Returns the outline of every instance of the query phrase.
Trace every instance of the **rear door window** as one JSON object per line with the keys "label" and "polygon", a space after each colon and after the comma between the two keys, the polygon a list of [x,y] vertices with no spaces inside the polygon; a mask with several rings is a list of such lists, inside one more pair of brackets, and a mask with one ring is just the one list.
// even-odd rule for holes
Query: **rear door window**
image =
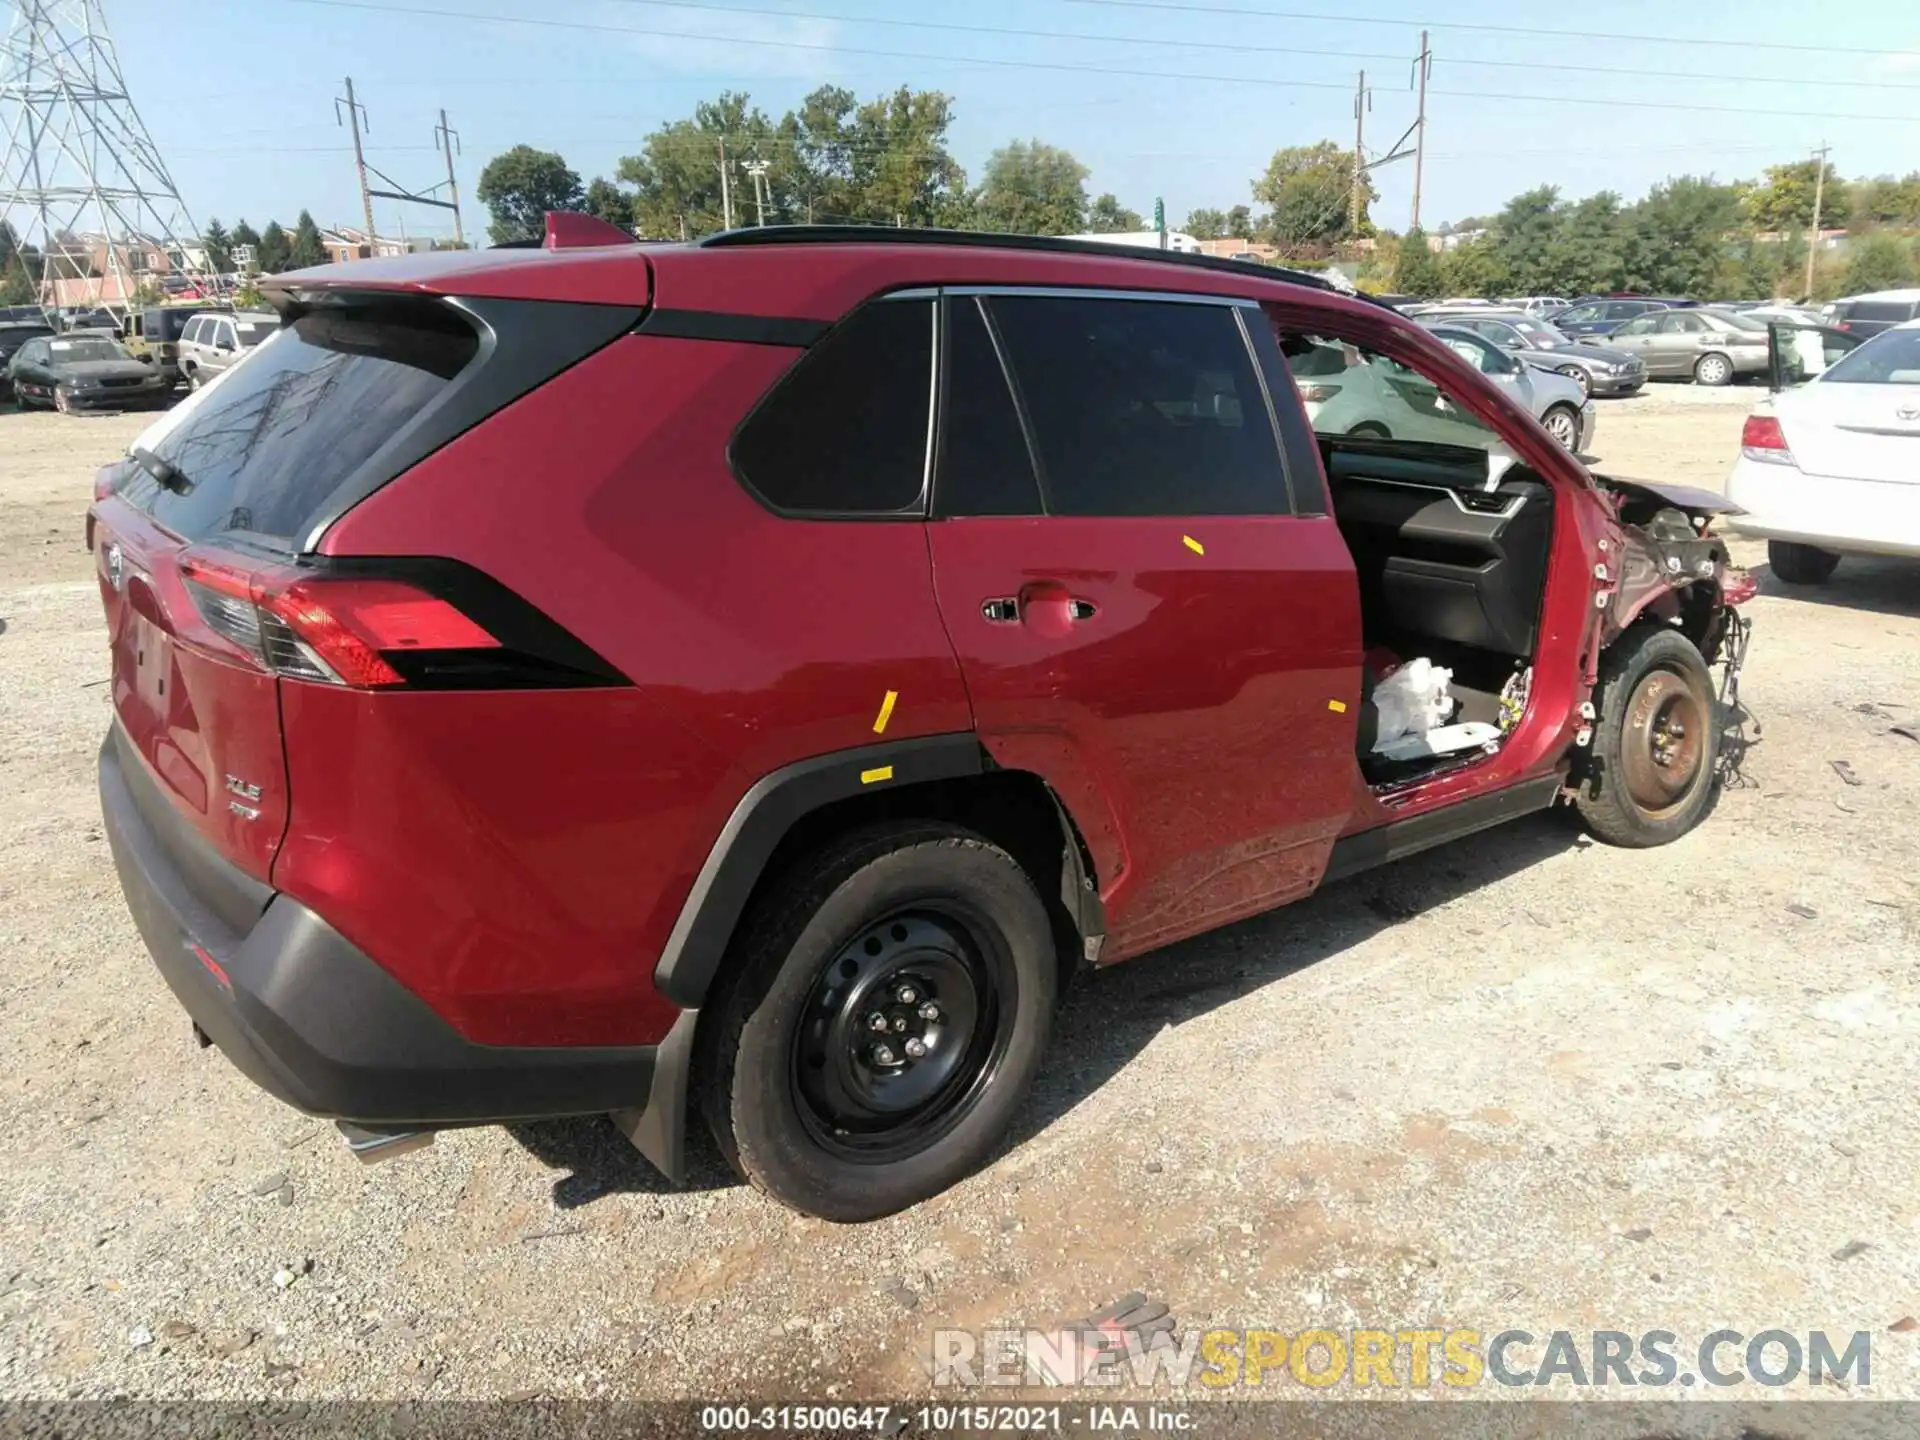
{"label": "rear door window", "polygon": [[942,516],[1012,516],[1040,514],[1042,509],[1036,474],[1020,417],[979,296],[954,296],[948,305],[935,503]]}
{"label": "rear door window", "polygon": [[188,541],[232,529],[288,542],[318,516],[331,493],[447,388],[478,352],[475,331],[446,306],[416,305],[315,310],[276,334],[254,359],[178,406],[139,439],[179,473],[172,487],[164,487],[144,468],[134,467],[118,493]]}
{"label": "rear door window", "polygon": [[1225,304],[1151,300],[995,295],[987,303],[1032,436],[1047,513],[1080,516],[1151,516],[1284,514],[1290,506],[1279,446],[1260,380],[1234,307]]}
{"label": "rear door window", "polygon": [[735,435],[730,453],[736,473],[751,490],[777,511],[820,516],[922,514],[930,438],[933,379],[934,306],[931,300],[882,300],[865,305],[818,342],[760,403]]}

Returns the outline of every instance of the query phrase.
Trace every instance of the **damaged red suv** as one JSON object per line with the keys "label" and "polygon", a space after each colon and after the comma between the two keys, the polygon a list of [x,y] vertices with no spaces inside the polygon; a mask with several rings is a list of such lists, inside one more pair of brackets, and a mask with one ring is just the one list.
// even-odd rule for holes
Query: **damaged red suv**
{"label": "damaged red suv", "polygon": [[1596,478],[1470,364],[1388,308],[1285,270],[1063,242],[927,232],[770,229],[646,247],[580,216],[551,216],[545,245],[366,262],[269,278],[284,329],[162,420],[102,476],[88,523],[111,638],[114,718],[99,761],[103,804],[122,885],[144,941],[198,1032],[259,1085],[380,1155],[449,1127],[609,1111],[648,1158],[678,1177],[691,1114],[744,1176],[791,1207],[844,1221],[886,1214],[951,1186],[991,1156],[1034,1077],[1067,978],[1304,896],[1331,878],[1566,801],[1603,840],[1647,846],[1680,837],[1710,808],[1726,711],[1709,666],[1739,667],[1746,590],[1709,526],[1718,497]]}

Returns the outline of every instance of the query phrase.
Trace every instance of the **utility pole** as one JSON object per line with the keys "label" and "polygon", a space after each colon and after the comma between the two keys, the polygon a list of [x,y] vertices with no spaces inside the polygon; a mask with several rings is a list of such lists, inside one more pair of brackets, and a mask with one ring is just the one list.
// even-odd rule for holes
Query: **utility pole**
{"label": "utility pole", "polygon": [[1357,233],[1361,224],[1363,188],[1367,182],[1367,168],[1364,156],[1364,113],[1369,107],[1369,95],[1366,85],[1365,70],[1360,70],[1354,105],[1355,129],[1355,152],[1350,199],[1350,232]]}
{"label": "utility pole", "polygon": [[358,182],[363,202],[363,211],[370,258],[376,252],[374,219],[361,136],[363,126],[369,130],[365,115],[365,107],[355,100],[352,80],[348,76],[345,81],[345,99],[335,98],[336,124],[342,123],[341,106],[345,106],[345,122],[352,132]]}
{"label": "utility pole", "polygon": [[1815,260],[1820,240],[1821,214],[1823,198],[1824,174],[1831,147],[1824,141],[1814,153],[1816,160],[1816,184],[1811,231],[1808,243],[1808,252],[1803,300],[1812,300],[1814,285]]}
{"label": "utility pole", "polygon": [[765,228],[765,204],[764,179],[768,170],[768,163],[760,158],[747,163],[744,168],[753,181],[756,210],[756,226]]}
{"label": "utility pole", "polygon": [[1420,229],[1420,217],[1424,154],[1426,89],[1432,57],[1428,42],[1428,32],[1423,30],[1421,36],[1421,49],[1415,63],[1416,67],[1418,94],[1418,106],[1416,124],[1415,160],[1411,212],[1411,229]]}
{"label": "utility pole", "polygon": [[439,122],[434,133],[436,146],[445,152],[447,173],[447,184],[453,213],[456,247],[465,249],[454,164],[454,155],[460,147],[459,135],[448,127],[445,110],[441,109],[439,113]]}
{"label": "utility pole", "polygon": [[725,152],[724,135],[718,139],[720,158],[719,162],[723,205],[723,230],[733,229],[733,219],[729,170]]}

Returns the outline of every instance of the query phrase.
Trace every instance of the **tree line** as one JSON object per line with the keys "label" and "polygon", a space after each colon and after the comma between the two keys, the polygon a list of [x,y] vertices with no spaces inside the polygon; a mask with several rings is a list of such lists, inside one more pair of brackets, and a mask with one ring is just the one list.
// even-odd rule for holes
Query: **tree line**
{"label": "tree line", "polygon": [[[1612,191],[1570,201],[1553,186],[1538,186],[1512,198],[1498,214],[1445,227],[1447,247],[1434,254],[1422,233],[1380,237],[1374,259],[1362,272],[1362,280],[1415,296],[1603,293],[1617,289],[1741,300],[1789,296],[1811,299],[1905,286],[1920,281],[1920,174],[1846,180],[1830,169],[1820,178],[1814,160],[1767,167],[1759,180],[1720,182],[1711,177],[1683,176],[1662,183],[1631,205]],[[1818,181],[1822,229],[1845,227],[1849,233],[1846,253],[1816,250],[1812,295],[1803,295]]]}
{"label": "tree line", "polygon": [[[651,239],[697,238],[733,225],[807,223],[930,226],[1035,234],[1112,233],[1146,230],[1149,220],[1111,193],[1089,194],[1089,170],[1068,151],[1037,139],[1012,141],[990,154],[975,184],[948,148],[955,103],[946,93],[901,88],[865,101],[841,86],[818,88],[776,120],[741,92],[727,91],[644,137],[636,153],[620,158],[611,175],[584,180],[559,154],[520,144],[492,159],[481,173],[477,192],[491,212],[494,243],[538,237],[547,209],[581,209]],[[1247,204],[1194,210],[1182,228],[1204,239],[1240,235],[1294,247],[1335,244],[1355,233],[1350,208],[1351,156],[1329,142],[1281,150],[1251,188],[1261,214]],[[1359,234],[1368,230],[1363,204]]]}
{"label": "tree line", "polygon": [[[303,209],[291,231],[271,220],[258,231],[242,218],[229,231],[216,217],[209,220],[200,238],[209,269],[218,274],[275,273],[325,264],[330,260],[319,228],[308,210]],[[47,260],[36,245],[21,242],[12,225],[0,221],[0,305],[25,305],[35,303]],[[241,246],[253,246],[254,258],[247,266],[237,262],[234,251]],[[149,283],[140,299],[158,300],[158,291]],[[69,261],[62,257],[54,273],[71,273]]]}

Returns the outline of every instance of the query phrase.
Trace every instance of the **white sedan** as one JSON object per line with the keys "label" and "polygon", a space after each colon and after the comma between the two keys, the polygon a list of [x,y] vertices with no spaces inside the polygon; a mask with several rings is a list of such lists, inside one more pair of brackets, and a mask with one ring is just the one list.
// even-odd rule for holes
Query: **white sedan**
{"label": "white sedan", "polygon": [[1728,480],[1725,494],[1746,513],[1724,519],[1729,528],[1768,539],[1770,567],[1781,580],[1794,584],[1825,583],[1845,554],[1867,554],[1920,557],[1920,320],[1882,332],[1843,356],[1803,387],[1777,394],[1747,418],[1740,452]]}

